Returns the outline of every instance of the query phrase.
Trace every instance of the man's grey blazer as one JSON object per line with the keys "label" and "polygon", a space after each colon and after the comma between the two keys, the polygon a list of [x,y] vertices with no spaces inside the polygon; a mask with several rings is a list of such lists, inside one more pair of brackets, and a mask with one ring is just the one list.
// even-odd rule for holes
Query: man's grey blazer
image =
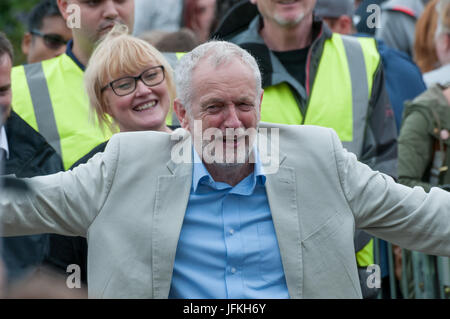
{"label": "man's grey blazer", "polygon": [[[35,190],[34,194],[17,196],[7,195],[0,199],[1,219],[4,235],[19,235],[54,232],[66,235],[86,236],[88,240],[88,288],[90,297],[111,298],[168,298],[177,244],[191,188],[192,164],[177,163],[172,160],[184,145],[190,150],[190,135],[180,128],[172,134],[153,132],[120,133],[112,137],[104,153],[97,154],[88,163],[70,171],[28,180]],[[397,184],[388,176],[374,171],[357,161],[355,156],[343,149],[337,136],[332,129],[309,126],[270,125],[263,123],[259,127],[279,130],[279,170],[275,173],[267,174],[266,189],[280,250],[289,293],[292,298],[362,298],[354,252],[353,233],[358,228],[403,247],[439,255],[450,255],[450,194],[434,187],[428,195],[420,188],[413,189]],[[180,143],[176,136],[182,137],[184,144]]]}

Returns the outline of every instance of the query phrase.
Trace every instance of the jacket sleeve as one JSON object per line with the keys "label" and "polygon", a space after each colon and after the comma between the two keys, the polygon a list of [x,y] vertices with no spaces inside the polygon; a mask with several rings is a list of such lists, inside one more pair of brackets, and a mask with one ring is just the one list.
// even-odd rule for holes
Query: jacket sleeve
{"label": "jacket sleeve", "polygon": [[355,155],[346,151],[340,144],[338,138],[334,135],[333,140],[338,173],[343,193],[355,219],[355,227],[363,230],[375,236],[411,250],[416,250],[429,254],[450,256],[450,193],[435,187],[428,194],[420,187],[411,188],[397,183],[389,176],[372,170],[367,166],[357,161]]}
{"label": "jacket sleeve", "polygon": [[118,140],[112,139],[114,143],[110,143],[106,151],[95,156],[86,164],[82,165],[71,171],[62,172],[50,175],[23,179],[30,186],[31,191],[24,193],[16,193],[9,191],[2,191],[0,198],[0,223],[2,227],[2,235],[7,236],[29,235],[43,233],[54,233],[75,236],[86,236],[86,232],[107,199],[116,170],[119,150]]}
{"label": "jacket sleeve", "polygon": [[368,165],[373,169],[397,178],[397,132],[394,115],[384,82],[384,74],[381,62],[380,63],[374,77],[368,111],[368,123],[364,138],[364,144],[360,161]]}
{"label": "jacket sleeve", "polygon": [[398,144],[398,149],[399,153],[398,160],[398,168],[399,182],[410,187],[417,186],[421,186],[428,192],[432,186],[429,183],[421,181],[431,161],[432,139],[428,132],[428,123],[425,117],[419,112],[412,112],[405,120],[401,129]]}

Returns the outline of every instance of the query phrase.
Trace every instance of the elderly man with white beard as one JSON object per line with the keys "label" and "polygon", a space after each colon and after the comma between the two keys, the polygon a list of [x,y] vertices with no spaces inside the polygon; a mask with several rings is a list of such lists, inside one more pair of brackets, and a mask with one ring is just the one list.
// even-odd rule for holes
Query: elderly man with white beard
{"label": "elderly man with white beard", "polygon": [[[118,298],[362,298],[354,252],[353,234],[356,227],[403,246],[433,254],[450,255],[450,193],[434,188],[427,194],[420,188],[412,189],[395,183],[391,177],[371,170],[343,148],[333,129],[310,126],[294,126],[259,123],[260,106],[263,96],[259,71],[254,58],[246,51],[229,42],[213,41],[198,47],[181,58],[176,70],[179,95],[175,103],[175,110],[182,128],[170,134],[150,131],[121,133],[112,136],[104,153],[97,154],[89,162],[70,171],[26,180],[34,189],[33,195],[5,194],[0,199],[0,218],[6,235],[28,234],[49,231],[70,235],[87,236],[89,253],[88,267],[89,297]],[[222,149],[231,165],[224,165],[218,160],[207,163],[202,158],[210,142],[216,150]],[[217,138],[202,144],[201,136],[209,129],[216,130]],[[269,172],[265,158],[278,157],[278,168]],[[243,163],[238,163],[240,146],[250,154]],[[270,148],[264,148],[261,139],[266,138]],[[201,131],[196,133],[195,126],[201,123]],[[219,137],[225,133],[232,141]],[[256,143],[251,143],[257,128]]]}

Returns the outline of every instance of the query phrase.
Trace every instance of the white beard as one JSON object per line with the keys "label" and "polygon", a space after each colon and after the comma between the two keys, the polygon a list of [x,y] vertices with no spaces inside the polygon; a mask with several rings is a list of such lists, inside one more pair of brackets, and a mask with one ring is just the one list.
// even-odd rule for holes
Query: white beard
{"label": "white beard", "polygon": [[292,27],[297,25],[304,19],[305,15],[306,14],[302,12],[294,19],[286,19],[283,17],[279,16],[276,14],[275,13],[274,19],[280,26],[285,27]]}

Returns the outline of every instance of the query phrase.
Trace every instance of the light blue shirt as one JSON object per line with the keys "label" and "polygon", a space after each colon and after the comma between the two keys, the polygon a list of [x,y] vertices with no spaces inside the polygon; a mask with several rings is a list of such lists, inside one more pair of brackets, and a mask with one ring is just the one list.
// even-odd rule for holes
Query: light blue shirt
{"label": "light blue shirt", "polygon": [[193,150],[194,160],[191,191],[178,243],[169,298],[231,298],[235,299],[248,298],[289,298],[287,287],[278,244],[265,189],[265,178],[258,155],[252,173],[234,187],[222,182],[215,182],[199,158],[198,154]]}

